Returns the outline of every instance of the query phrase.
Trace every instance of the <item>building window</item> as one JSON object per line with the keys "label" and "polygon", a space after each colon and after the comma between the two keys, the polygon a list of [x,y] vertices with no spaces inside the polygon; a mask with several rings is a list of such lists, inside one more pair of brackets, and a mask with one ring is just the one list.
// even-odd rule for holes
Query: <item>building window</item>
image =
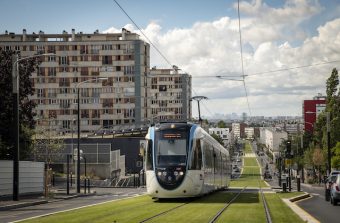
{"label": "building window", "polygon": [[49,67],[48,70],[48,76],[56,76],[56,68],[54,67]]}

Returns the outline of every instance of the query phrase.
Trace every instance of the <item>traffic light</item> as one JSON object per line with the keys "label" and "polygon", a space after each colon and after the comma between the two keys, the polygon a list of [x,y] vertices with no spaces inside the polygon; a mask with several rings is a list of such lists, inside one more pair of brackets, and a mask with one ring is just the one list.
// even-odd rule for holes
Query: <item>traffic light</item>
{"label": "traffic light", "polygon": [[287,140],[286,143],[286,158],[290,158],[288,159],[292,158],[291,149],[291,140]]}

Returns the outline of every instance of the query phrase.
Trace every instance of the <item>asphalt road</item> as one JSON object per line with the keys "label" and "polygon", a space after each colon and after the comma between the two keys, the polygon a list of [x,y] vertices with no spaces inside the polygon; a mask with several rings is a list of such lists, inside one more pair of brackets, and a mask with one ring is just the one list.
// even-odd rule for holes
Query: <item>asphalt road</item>
{"label": "asphalt road", "polygon": [[308,199],[303,200],[296,203],[299,206],[318,220],[323,223],[335,222],[339,222],[340,216],[340,205],[334,206],[329,202],[325,201],[324,191],[324,187],[313,187],[309,185],[302,185],[302,190],[312,195],[312,197]]}
{"label": "asphalt road", "polygon": [[[301,184],[301,190],[310,194],[312,198],[309,198],[296,202],[296,204],[312,216],[318,220],[323,223],[335,222],[339,222],[340,216],[340,205],[334,206],[325,200],[324,190],[323,185],[317,186],[313,186],[306,184]],[[274,173],[275,169],[274,165],[269,164],[269,159],[266,155],[258,157],[261,165],[263,169],[267,162],[271,173]],[[278,180],[277,176],[273,176],[273,180],[267,182],[273,187],[278,187]],[[292,181],[292,190],[296,191],[297,185],[296,187],[296,182]],[[252,144],[253,148],[256,148],[256,144]]]}
{"label": "asphalt road", "polygon": [[104,202],[111,201],[128,197],[135,196],[141,194],[145,192],[144,188],[139,189],[137,188],[96,188],[97,195],[82,197],[75,198],[67,200],[62,200],[55,202],[15,209],[0,212],[0,222],[10,222],[24,219],[29,218],[36,216],[45,215],[51,213],[63,211],[85,206],[92,205]]}

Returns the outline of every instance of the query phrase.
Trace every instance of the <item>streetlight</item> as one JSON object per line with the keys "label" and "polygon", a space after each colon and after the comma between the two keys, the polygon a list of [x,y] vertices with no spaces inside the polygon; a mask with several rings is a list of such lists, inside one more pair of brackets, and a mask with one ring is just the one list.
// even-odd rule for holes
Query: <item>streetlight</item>
{"label": "streetlight", "polygon": [[[331,159],[330,142],[330,112],[325,112],[326,116],[327,135],[327,146],[328,162],[328,169],[327,167],[328,176],[331,172]],[[309,114],[317,114],[317,112],[307,111],[304,113]]]}
{"label": "streetlight", "polygon": [[104,80],[108,80],[107,76],[106,78],[95,78],[91,79],[78,83],[75,87],[75,88],[77,92],[77,103],[78,101],[77,110],[78,111],[77,118],[77,124],[78,128],[77,132],[77,193],[80,193],[80,95],[79,86],[82,84],[93,81]]}
{"label": "streetlight", "polygon": [[200,114],[200,101],[204,99],[209,99],[207,97],[203,96],[195,96],[190,99],[195,100],[196,100],[198,104],[198,108],[199,118],[199,122],[202,127],[202,120]]}
{"label": "streetlight", "polygon": [[22,58],[19,59],[19,58],[18,54],[16,54],[12,55],[12,78],[13,94],[13,98],[12,100],[14,113],[13,124],[13,142],[14,146],[13,167],[13,200],[15,201],[19,200],[19,153],[20,155],[19,146],[19,102],[20,104],[19,95],[19,78],[20,80],[19,73],[19,62],[25,60],[38,57],[45,56],[55,56],[55,54],[48,53],[46,54],[42,54],[30,56]]}

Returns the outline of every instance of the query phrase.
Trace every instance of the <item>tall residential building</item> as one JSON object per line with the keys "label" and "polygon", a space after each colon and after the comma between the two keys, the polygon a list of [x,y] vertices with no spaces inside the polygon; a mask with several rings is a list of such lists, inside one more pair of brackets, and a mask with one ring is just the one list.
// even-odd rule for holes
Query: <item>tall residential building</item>
{"label": "tall residential building", "polygon": [[158,121],[173,120],[181,120],[186,121],[191,119],[191,115],[192,111],[190,99],[191,99],[191,76],[185,73],[181,73],[179,69],[175,65],[173,69],[158,69],[154,66],[150,71],[150,77],[151,81],[150,85],[150,92],[149,96],[151,100],[150,108],[151,110],[151,118],[153,121],[158,120]]}
{"label": "tall residential building", "polygon": [[304,127],[305,131],[312,132],[313,132],[315,123],[318,115],[325,110],[326,104],[326,97],[319,94],[320,95],[316,96],[311,100],[304,100],[303,103],[302,111],[303,113]]}
{"label": "tall residential building", "polygon": [[241,138],[241,132],[240,123],[232,123],[232,130],[234,137],[235,138],[239,138],[237,139]]}
{"label": "tall residential building", "polygon": [[[36,111],[38,116],[37,125],[48,125],[50,129],[61,131],[70,131],[77,120],[77,94],[76,87],[79,83],[80,97],[81,131],[94,131],[104,126],[138,123],[146,121],[151,115],[148,110],[150,101],[147,90],[147,86],[150,63],[150,51],[149,44],[139,39],[138,35],[123,29],[121,33],[109,34],[103,34],[96,31],[92,34],[78,33],[73,29],[70,34],[65,31],[60,34],[47,34],[43,32],[28,34],[24,29],[22,34],[7,33],[0,35],[0,47],[6,50],[14,50],[20,53],[21,58],[44,53],[52,53],[56,56],[45,56],[41,58],[42,62],[37,70],[31,77],[34,85],[35,93],[31,98],[37,103]],[[92,79],[108,77],[105,81],[96,81]],[[173,114],[181,114],[180,110]],[[183,99],[183,94],[177,98]],[[171,90],[176,92],[176,88]]]}

